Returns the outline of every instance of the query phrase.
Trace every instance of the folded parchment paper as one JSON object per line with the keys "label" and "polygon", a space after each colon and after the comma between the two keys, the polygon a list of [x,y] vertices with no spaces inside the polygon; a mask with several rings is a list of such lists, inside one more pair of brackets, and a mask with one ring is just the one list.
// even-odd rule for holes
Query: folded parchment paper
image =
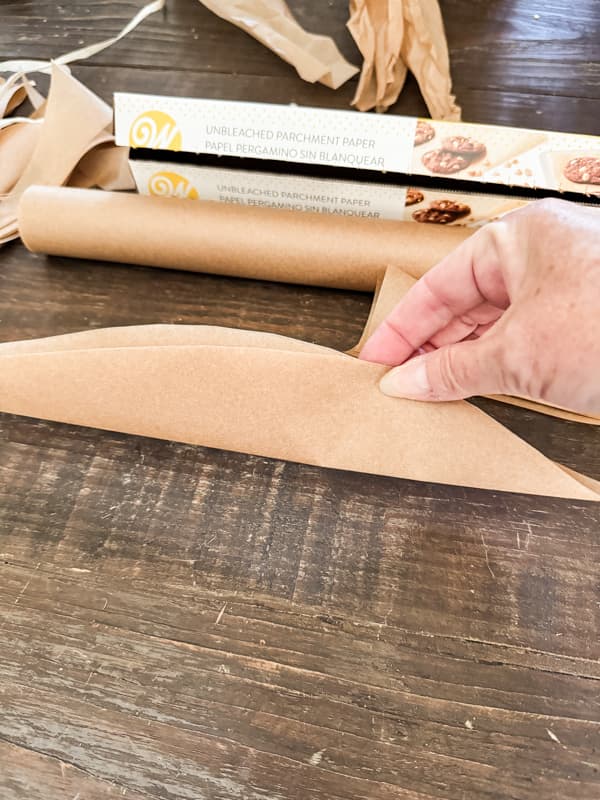
{"label": "folded parchment paper", "polygon": [[[377,287],[371,311],[359,342],[349,352],[354,355],[358,355],[363,345],[374,331],[389,314],[401,299],[415,283],[415,279],[398,267],[388,266]],[[565,409],[552,406],[524,398],[504,396],[491,396],[491,398],[505,403],[530,409],[547,415],[582,423],[594,425],[600,425],[600,418],[594,416],[584,415]]]}
{"label": "folded parchment paper", "polygon": [[277,281],[369,291],[374,289],[387,264],[400,262],[406,272],[418,277],[467,237],[470,232],[457,228],[442,228],[433,235],[429,227],[407,222],[368,219],[236,205],[196,200],[192,201],[69,188],[31,187],[23,196],[19,210],[19,223],[24,244],[35,252],[116,261]]}
{"label": "folded parchment paper", "polygon": [[330,349],[270,334],[201,326],[143,326],[92,331],[40,340],[0,345],[0,411],[315,464],[417,480],[586,500],[599,500],[598,483],[564,470],[474,407],[462,402],[435,405],[387,398],[376,387],[385,369]]}
{"label": "folded parchment paper", "polygon": [[277,54],[280,58],[294,66],[300,77],[309,82],[313,83],[318,81],[334,90],[358,72],[358,68],[349,63],[341,54],[332,38],[307,32],[298,24],[284,0],[199,0],[214,13],[245,31]]}
{"label": "folded parchment paper", "polygon": [[37,123],[22,122],[0,130],[0,194],[6,194],[0,197],[0,244],[18,237],[17,209],[20,198],[27,187],[33,184],[56,186],[67,183],[79,164],[79,169],[73,177],[77,185],[89,186],[98,185],[119,189],[132,188],[134,184],[127,165],[127,148],[114,146],[112,132],[112,109],[71,75],[66,68],[54,65],[51,70],[51,83],[47,101],[35,111],[32,117]]}
{"label": "folded parchment paper", "polygon": [[[365,219],[274,209],[76,189],[32,186],[23,194],[19,210],[19,222],[24,242],[33,251],[65,256],[98,259],[285,282],[378,292],[361,344],[400,299],[413,282],[467,237],[471,232],[460,228],[420,226],[407,222]],[[498,398],[503,401],[574,421],[600,424],[598,419],[518,398]],[[402,270],[387,267],[399,264]]]}
{"label": "folded parchment paper", "polygon": [[432,119],[460,120],[460,110],[452,93],[448,49],[438,0],[350,0],[350,16],[348,27],[363,56],[364,60],[357,90],[352,103],[360,110],[386,111],[397,100],[406,78],[408,68],[416,77]]}
{"label": "folded parchment paper", "polygon": [[11,113],[23,102],[27,95],[27,91],[25,86],[20,79],[11,79],[7,81],[0,76],[0,120],[6,115]]}

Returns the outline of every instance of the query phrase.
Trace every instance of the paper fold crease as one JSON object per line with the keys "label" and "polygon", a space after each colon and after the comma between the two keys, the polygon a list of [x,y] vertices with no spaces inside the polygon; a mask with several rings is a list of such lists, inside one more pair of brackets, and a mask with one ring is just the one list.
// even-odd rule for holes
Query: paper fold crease
{"label": "paper fold crease", "polygon": [[92,331],[29,342],[0,344],[0,411],[302,462],[320,466],[354,470],[409,479],[586,500],[599,499],[592,483],[567,472],[480,411],[464,402],[434,405],[386,398],[376,386],[385,369],[329,349],[270,334],[201,326],[146,326]]}

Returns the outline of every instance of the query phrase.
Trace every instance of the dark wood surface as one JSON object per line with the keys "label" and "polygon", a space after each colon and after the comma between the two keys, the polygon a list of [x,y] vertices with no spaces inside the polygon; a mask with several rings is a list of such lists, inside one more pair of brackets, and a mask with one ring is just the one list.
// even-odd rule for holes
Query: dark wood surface
{"label": "dark wood surface", "polygon": [[[132,800],[344,800],[405,798],[409,800],[596,800],[600,795],[600,510],[596,505],[430,485],[336,471],[3,415],[0,419],[0,799],[5,800],[90,800],[126,797]],[[370,298],[365,295],[30,256],[18,243],[0,251],[0,341],[120,324],[159,322],[210,323],[270,330],[340,348],[353,344],[367,316]],[[443,1],[457,94],[467,119],[600,134],[600,11],[596,0],[531,2]],[[167,14],[150,19],[124,41],[75,69],[73,73],[108,100],[116,89],[345,107],[354,85],[336,92],[303,83],[286,64],[192,0],[170,1]],[[5,0],[0,4],[0,57],[48,57],[115,33],[142,2],[64,2]],[[479,400],[490,413],[555,459],[600,478],[600,431]],[[356,59],[343,2],[292,2],[306,27],[333,35],[349,58]],[[409,82],[395,112],[425,113],[414,81]]]}

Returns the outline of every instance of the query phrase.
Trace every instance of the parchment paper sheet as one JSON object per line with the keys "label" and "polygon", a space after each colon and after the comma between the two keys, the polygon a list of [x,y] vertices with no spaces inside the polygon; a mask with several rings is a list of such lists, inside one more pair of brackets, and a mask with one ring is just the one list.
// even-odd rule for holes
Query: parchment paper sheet
{"label": "parchment paper sheet", "polygon": [[448,50],[441,12],[437,0],[350,0],[350,15],[348,27],[363,56],[364,60],[357,90],[352,103],[360,110],[375,109],[380,112],[385,111],[396,102],[406,79],[407,69],[411,70],[416,77],[432,119],[460,120],[460,110],[451,91],[451,80]]}
{"label": "parchment paper sheet", "polygon": [[323,347],[268,334],[200,326],[145,326],[92,331],[41,340],[0,345],[0,411],[315,464],[410,479],[586,500],[600,500],[595,482],[565,471],[480,411],[463,402],[434,405],[385,397],[376,386],[385,369]]}
{"label": "parchment paper sheet", "polygon": [[374,109],[379,112],[386,111],[397,99],[406,79],[407,67],[400,54],[405,32],[402,0],[395,2],[382,2],[382,0],[350,0],[350,16],[347,25],[364,59],[358,85],[352,103],[361,111]]}
{"label": "parchment paper sheet", "polygon": [[[466,229],[415,225],[410,222],[365,219],[273,209],[75,189],[31,186],[24,194],[20,206],[20,225],[25,244],[33,251],[65,256],[109,260],[251,278],[377,292],[377,299],[360,343],[391,310],[415,280],[471,234]],[[495,398],[569,420],[600,424],[600,420],[518,398]]]}
{"label": "parchment paper sheet", "polygon": [[23,102],[27,95],[26,88],[20,80],[11,80],[7,82],[4,78],[0,77],[0,121],[6,115],[11,113]]}
{"label": "parchment paper sheet", "polygon": [[330,88],[336,89],[358,72],[358,68],[349,63],[341,54],[332,38],[307,32],[298,24],[284,0],[199,0],[212,12],[240,28],[262,43],[295,68],[301,78],[312,83],[319,81]]}
{"label": "parchment paper sheet", "polygon": [[78,165],[79,169],[74,176],[77,185],[89,186],[98,185],[116,189],[133,188],[134,184],[127,166],[127,148],[114,147],[112,132],[112,109],[71,75],[65,67],[54,65],[51,71],[51,83],[47,102],[38,108],[31,117],[44,120],[37,124],[22,122],[0,130],[0,196],[0,225],[0,244],[18,237],[17,209],[20,197],[28,186],[35,184],[58,186],[67,182]]}
{"label": "parchment paper sheet", "polygon": [[[401,299],[415,283],[415,279],[398,267],[389,266],[378,284],[369,317],[359,341],[349,353],[357,356],[363,345],[379,325],[389,314]],[[514,397],[503,395],[494,395],[490,398],[501,402],[526,408],[551,416],[577,422],[594,425],[600,425],[600,418],[581,414],[565,409],[534,401],[526,398]]]}

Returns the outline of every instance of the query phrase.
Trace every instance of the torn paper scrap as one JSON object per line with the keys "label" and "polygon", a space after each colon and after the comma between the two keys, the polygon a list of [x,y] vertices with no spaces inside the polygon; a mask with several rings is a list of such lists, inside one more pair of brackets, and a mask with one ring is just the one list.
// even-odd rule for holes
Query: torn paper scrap
{"label": "torn paper scrap", "polygon": [[332,89],[336,89],[358,72],[358,68],[349,63],[342,55],[330,37],[307,32],[296,21],[284,0],[200,0],[204,6],[220,17],[234,24],[259,41],[296,69],[301,78],[311,83],[320,82]]}
{"label": "torn paper scrap", "polygon": [[71,75],[66,68],[53,65],[48,101],[33,113],[32,118],[43,120],[38,125],[20,123],[0,131],[0,157],[10,165],[0,178],[1,186],[6,194],[0,198],[0,244],[18,237],[17,209],[21,195],[31,184],[57,186],[66,183],[83,157],[99,145],[103,146],[82,167],[79,176],[79,185],[102,185],[103,175],[109,188],[133,188],[131,176],[127,182],[125,175],[126,148],[119,148],[115,155],[112,132],[112,109]]}
{"label": "torn paper scrap", "polygon": [[437,0],[393,0],[351,0],[348,27],[364,58],[359,84],[352,104],[362,111],[374,108],[378,111],[385,111],[396,102],[403,87],[408,69],[415,75],[432,119],[460,120],[460,110],[452,93],[448,48],[440,9]]}

